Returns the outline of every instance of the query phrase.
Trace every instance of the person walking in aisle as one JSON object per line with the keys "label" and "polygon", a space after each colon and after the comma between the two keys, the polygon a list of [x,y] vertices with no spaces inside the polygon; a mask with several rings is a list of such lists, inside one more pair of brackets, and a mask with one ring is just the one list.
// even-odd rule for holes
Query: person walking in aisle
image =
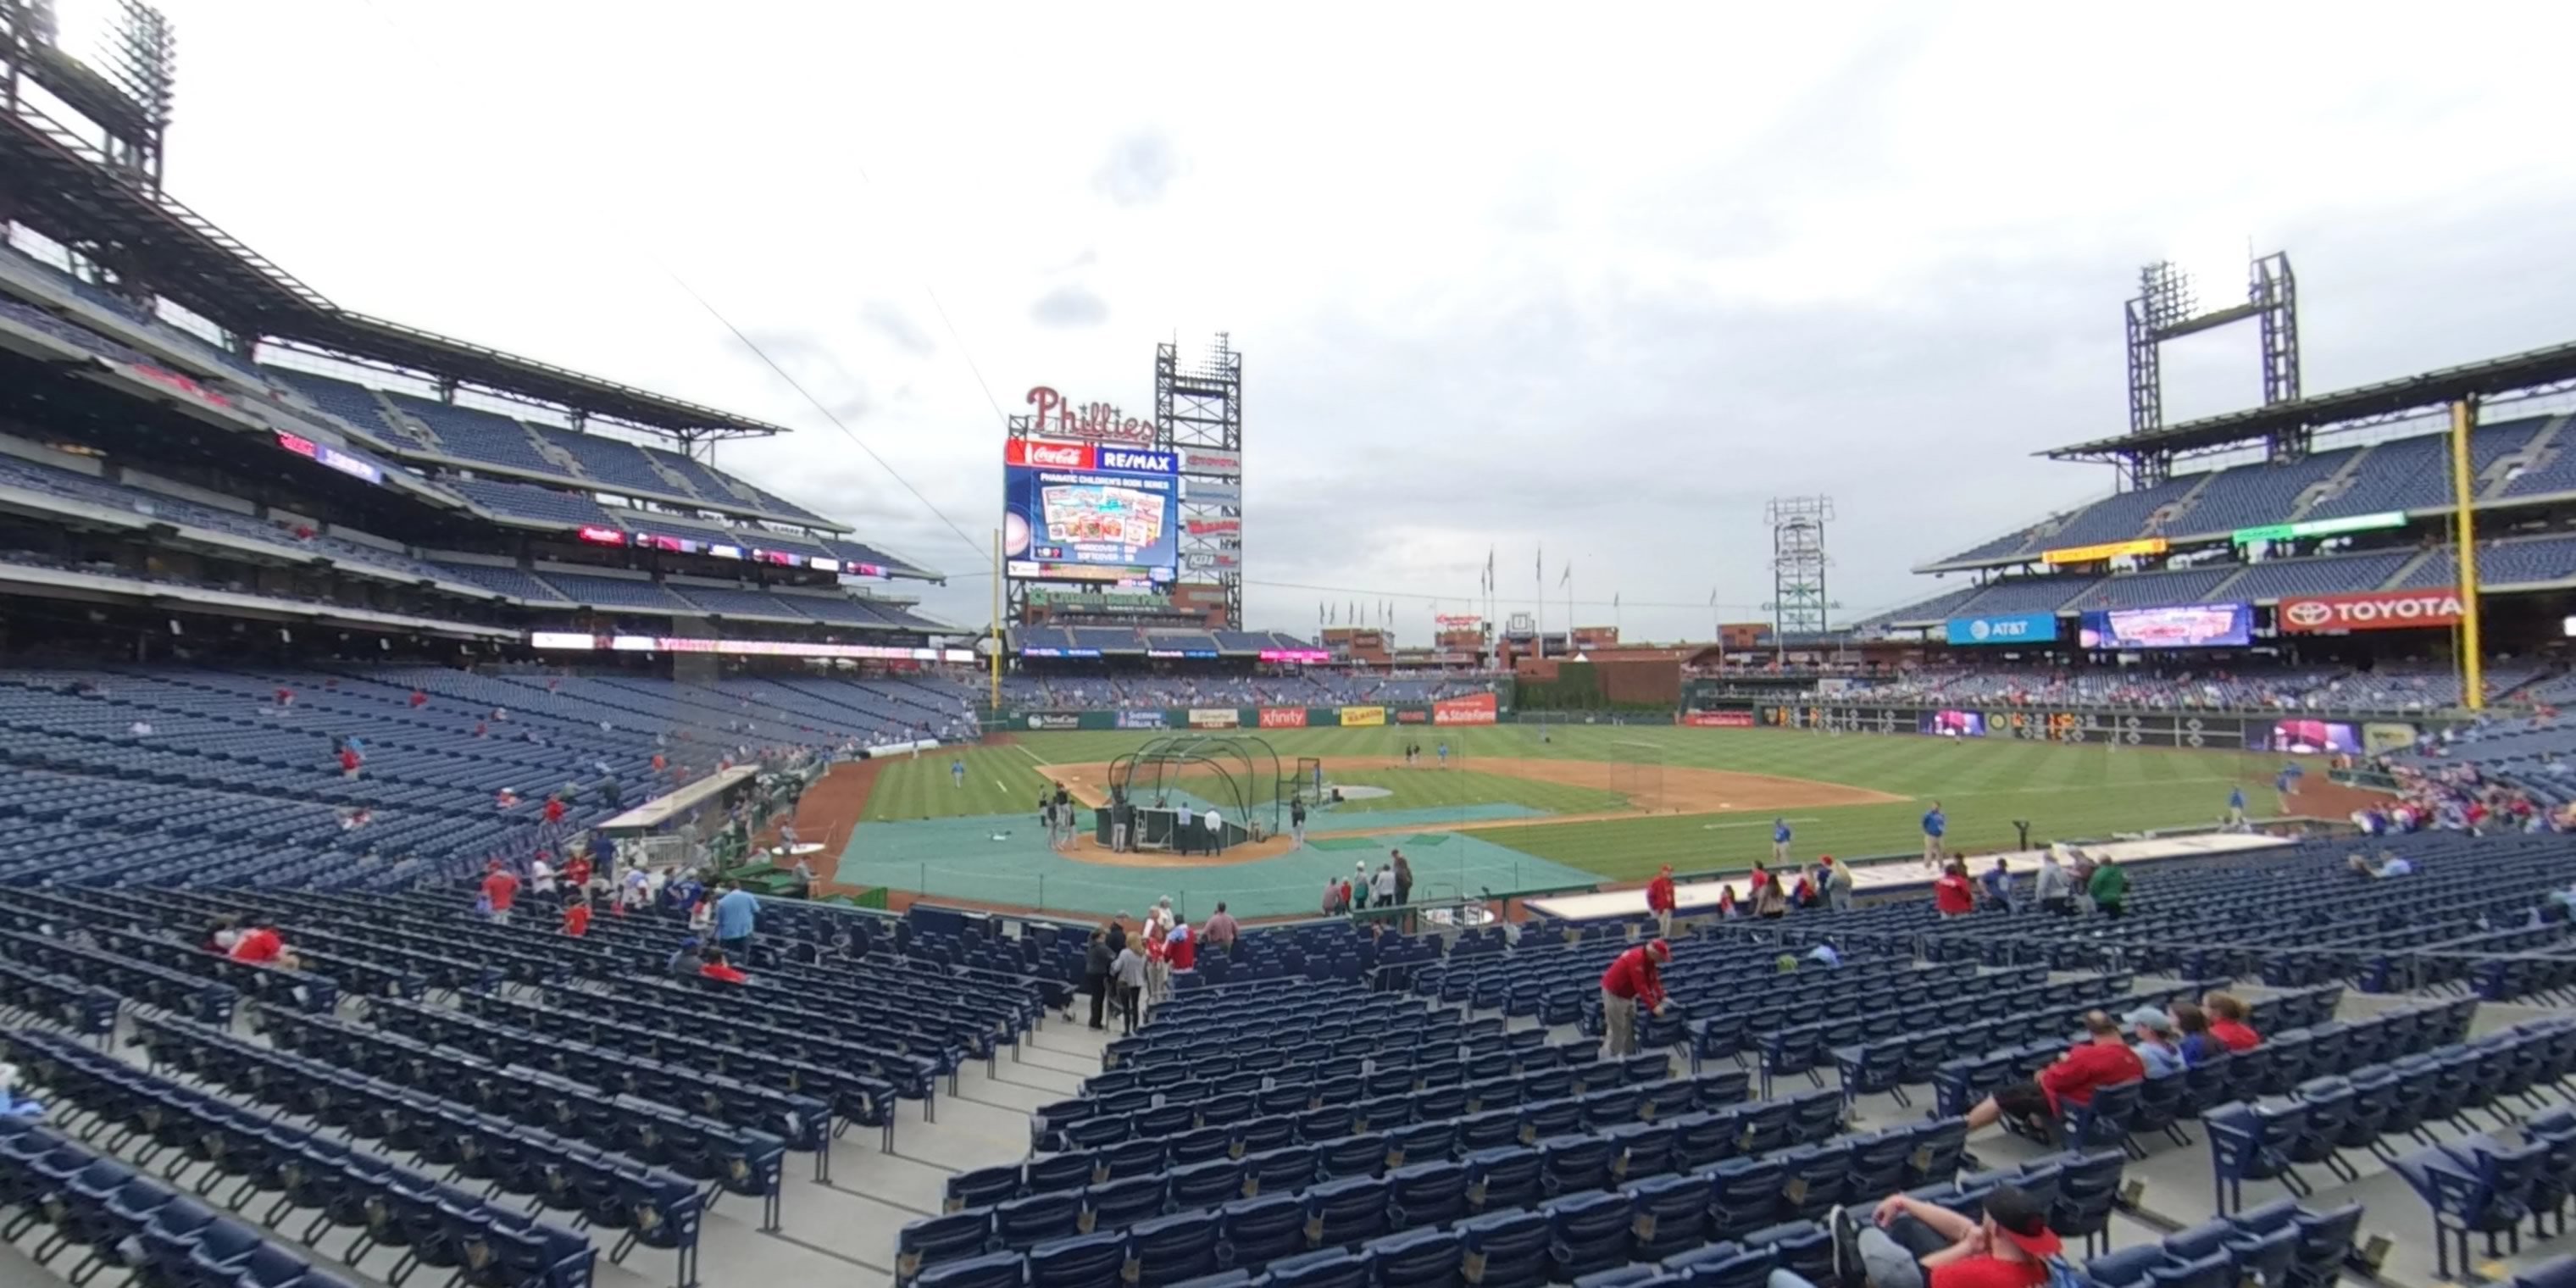
{"label": "person walking in aisle", "polygon": [[1113,962],[1112,971],[1118,991],[1118,1002],[1124,1033],[1132,1036],[1142,1023],[1143,995],[1147,972],[1146,961],[1143,955],[1137,952],[1135,944],[1131,942],[1120,950]]}
{"label": "person walking in aisle", "polygon": [[1085,990],[1090,996],[1089,1028],[1096,1031],[1104,1029],[1104,1006],[1110,985],[1111,969],[1114,958],[1108,946],[1108,936],[1105,928],[1094,928],[1086,948],[1085,971]]}
{"label": "person walking in aisle", "polygon": [[1920,822],[1924,840],[1924,860],[1927,869],[1936,873],[1941,870],[1947,819],[1939,801],[1934,800]]}
{"label": "person walking in aisle", "polygon": [[1785,866],[1790,862],[1790,851],[1793,834],[1793,830],[1784,817],[1775,817],[1773,832],[1773,864]]}

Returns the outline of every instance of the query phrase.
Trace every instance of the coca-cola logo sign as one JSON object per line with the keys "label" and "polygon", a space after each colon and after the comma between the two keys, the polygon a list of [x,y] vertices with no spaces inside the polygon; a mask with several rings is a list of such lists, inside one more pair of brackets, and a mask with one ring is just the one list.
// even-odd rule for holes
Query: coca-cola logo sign
{"label": "coca-cola logo sign", "polygon": [[2283,633],[2315,633],[2441,627],[2458,624],[2466,611],[2457,588],[2432,588],[2420,590],[2384,591],[2286,598],[2277,606],[2276,619]]}

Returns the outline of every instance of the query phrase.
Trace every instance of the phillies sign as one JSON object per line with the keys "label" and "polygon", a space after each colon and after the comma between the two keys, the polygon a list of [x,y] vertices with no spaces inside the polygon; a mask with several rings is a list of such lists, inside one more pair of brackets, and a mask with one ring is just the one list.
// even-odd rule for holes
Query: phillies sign
{"label": "phillies sign", "polygon": [[1036,433],[1097,441],[1149,444],[1156,439],[1156,427],[1149,421],[1124,417],[1116,406],[1100,402],[1075,406],[1054,389],[1042,386],[1030,389],[1025,400],[1037,409],[1032,418],[1032,428]]}
{"label": "phillies sign", "polygon": [[2302,634],[2449,626],[2460,623],[2466,610],[2456,587],[2419,590],[2370,592],[2283,598],[2276,608],[2276,619],[2281,632]]}
{"label": "phillies sign", "polygon": [[1186,530],[1193,535],[1239,534],[1242,530],[1242,520],[1232,518],[1191,518],[1186,521]]}
{"label": "phillies sign", "polygon": [[1175,453],[1089,443],[1054,442],[1036,439],[1013,438],[1006,440],[1006,465],[1075,471],[1112,471],[1134,473],[1171,474],[1177,472]]}

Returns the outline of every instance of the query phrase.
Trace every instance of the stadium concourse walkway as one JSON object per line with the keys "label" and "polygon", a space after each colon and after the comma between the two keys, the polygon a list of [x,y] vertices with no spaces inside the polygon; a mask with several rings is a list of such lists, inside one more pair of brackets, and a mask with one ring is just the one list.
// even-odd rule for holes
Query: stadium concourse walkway
{"label": "stadium concourse walkway", "polygon": [[[1246,862],[1178,856],[1141,856],[1137,866],[1090,861],[1054,851],[1034,814],[865,823],[852,830],[834,875],[835,882],[957,900],[1104,916],[1121,911],[1136,915],[1167,894],[1184,917],[1197,922],[1223,900],[1238,918],[1315,914],[1325,879],[1351,877],[1356,863],[1373,873],[1395,848],[1403,849],[1415,873],[1415,900],[1432,901],[1476,892],[1591,885],[1603,880],[1599,875],[1480,840],[1468,831],[1338,836],[1310,828],[1307,847],[1290,853]],[[1344,824],[1383,815],[1353,814],[1338,820]]]}

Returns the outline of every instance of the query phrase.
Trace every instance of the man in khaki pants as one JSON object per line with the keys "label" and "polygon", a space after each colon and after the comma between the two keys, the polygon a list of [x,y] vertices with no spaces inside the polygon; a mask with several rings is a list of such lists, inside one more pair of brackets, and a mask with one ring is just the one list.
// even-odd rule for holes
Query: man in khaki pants
{"label": "man in khaki pants", "polygon": [[1618,1059],[1634,1054],[1637,1010],[1642,1003],[1652,1014],[1662,1015],[1668,1002],[1660,981],[1659,967],[1671,960],[1668,942],[1660,938],[1620,953],[1601,978],[1604,1029],[1603,1059]]}

